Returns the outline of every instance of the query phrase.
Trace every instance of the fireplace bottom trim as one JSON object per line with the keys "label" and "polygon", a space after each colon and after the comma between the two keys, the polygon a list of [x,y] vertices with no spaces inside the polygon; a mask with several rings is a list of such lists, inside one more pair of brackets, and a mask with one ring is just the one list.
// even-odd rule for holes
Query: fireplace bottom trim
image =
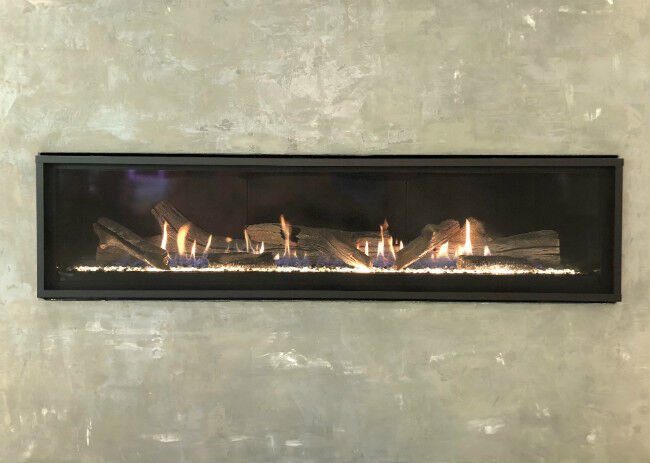
{"label": "fireplace bottom trim", "polygon": [[461,295],[457,293],[437,292],[418,294],[411,292],[360,291],[356,290],[342,291],[292,290],[288,291],[260,290],[222,290],[218,291],[208,290],[185,291],[181,290],[118,290],[96,291],[72,290],[45,290],[37,296],[47,300],[210,300],[217,301],[240,300],[280,300],[346,301],[355,300],[378,301],[462,302],[481,302],[526,303],[537,302],[560,303],[612,303],[621,301],[620,296],[607,293],[571,293],[557,294],[521,292],[497,293],[489,292],[465,293]]}
{"label": "fireplace bottom trim", "polygon": [[[543,302],[612,302],[620,300],[620,295],[587,291],[598,286],[598,275],[588,274],[577,274],[568,276],[548,275],[479,275],[445,274],[433,276],[436,285],[432,286],[432,275],[415,274],[409,275],[399,274],[395,275],[377,274],[373,275],[324,273],[320,275],[317,287],[308,273],[296,273],[289,283],[284,274],[275,272],[248,272],[245,285],[238,277],[237,272],[216,273],[212,272],[99,272],[62,272],[62,280],[58,290],[41,290],[39,297],[55,299],[155,299],[159,300],[176,299],[239,299],[243,300],[274,299],[339,300],[344,299],[381,300],[462,301]],[[495,286],[495,277],[499,287],[509,289],[501,292],[487,290]],[[406,290],[377,290],[376,287],[391,288],[389,284]],[[583,293],[570,292],[576,286],[586,289]],[[542,291],[538,292],[528,291],[533,285]],[[134,285],[143,289],[129,290]],[[175,287],[171,291],[163,287]],[[93,287],[91,291],[82,288]]]}

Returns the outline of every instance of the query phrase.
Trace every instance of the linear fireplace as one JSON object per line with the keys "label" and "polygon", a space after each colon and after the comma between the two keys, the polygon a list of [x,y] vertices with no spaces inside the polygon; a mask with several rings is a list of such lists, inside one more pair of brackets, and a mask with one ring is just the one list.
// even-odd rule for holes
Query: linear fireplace
{"label": "linear fireplace", "polygon": [[38,204],[38,296],[48,298],[104,299],[109,298],[239,298],[394,299],[540,301],[620,301],[621,209],[622,160],[612,156],[214,156],[46,154],[36,157]]}

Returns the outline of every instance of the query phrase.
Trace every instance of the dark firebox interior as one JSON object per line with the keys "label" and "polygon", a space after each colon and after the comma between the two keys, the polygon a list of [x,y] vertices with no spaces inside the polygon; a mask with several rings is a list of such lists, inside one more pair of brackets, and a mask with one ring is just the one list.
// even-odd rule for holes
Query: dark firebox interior
{"label": "dark firebox interior", "polygon": [[[158,201],[167,200],[197,225],[213,234],[241,238],[246,225],[265,222],[278,222],[281,213],[292,224],[348,230],[376,230],[387,219],[392,236],[407,242],[417,236],[424,225],[451,218],[461,221],[470,216],[482,220],[490,236],[504,236],[538,230],[556,230],[560,236],[562,264],[576,267],[591,278],[577,286],[564,283],[557,287],[562,291],[604,292],[611,289],[614,234],[614,177],[612,169],[601,167],[333,167],[210,166],[73,165],[58,164],[45,166],[45,220],[47,280],[52,287],[86,288],[66,269],[93,258],[98,241],[92,230],[92,223],[103,216],[113,219],[144,237],[161,234],[160,227],[149,211]],[[223,275],[212,275],[210,282],[178,283],[183,288],[224,287]],[[335,277],[312,274],[308,278],[330,281],[313,285],[325,289],[337,289],[341,284]],[[483,283],[478,290],[501,291],[510,289],[494,276],[492,283]],[[287,289],[307,288],[308,284],[291,284],[292,275],[284,273],[280,287]],[[229,285],[236,288],[255,287],[250,282],[240,283],[251,275],[240,275],[240,282],[229,277]],[[408,275],[386,281],[392,289],[401,290],[400,283]],[[139,278],[150,278],[141,288],[156,288],[154,275]],[[419,290],[429,290],[430,283],[417,276]],[[546,290],[548,282],[535,289],[533,277],[531,291]],[[376,275],[354,275],[372,282]],[[122,287],[138,289],[127,283],[120,283]],[[364,281],[363,286],[371,289],[373,285]],[[94,276],[92,285],[101,280]],[[113,278],[104,273],[104,280]]]}

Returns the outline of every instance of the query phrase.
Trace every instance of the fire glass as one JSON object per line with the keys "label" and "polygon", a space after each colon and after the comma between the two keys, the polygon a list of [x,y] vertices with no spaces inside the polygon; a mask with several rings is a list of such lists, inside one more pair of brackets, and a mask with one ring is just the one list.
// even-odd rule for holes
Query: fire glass
{"label": "fire glass", "polygon": [[351,298],[375,299],[615,301],[620,299],[620,187],[622,161],[614,157],[431,157],[172,156],[43,155],[37,158],[39,205],[39,296],[57,298]]}

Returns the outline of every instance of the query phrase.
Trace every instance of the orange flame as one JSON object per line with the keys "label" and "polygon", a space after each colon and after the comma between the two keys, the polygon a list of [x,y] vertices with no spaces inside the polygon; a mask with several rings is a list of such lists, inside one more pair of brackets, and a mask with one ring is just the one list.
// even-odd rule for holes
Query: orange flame
{"label": "orange flame", "polygon": [[163,232],[162,239],[160,247],[165,250],[166,250],[167,240],[167,227],[168,225],[166,221],[165,220],[163,227]]}
{"label": "orange flame", "polygon": [[384,229],[388,227],[388,224],[385,218],[384,224],[379,226],[380,230],[380,239],[378,243],[377,252],[377,257],[382,256],[380,257],[384,257]]}
{"label": "orange flame", "polygon": [[263,254],[264,252],[264,242],[262,242],[260,247],[259,250],[259,254]]}
{"label": "orange flame", "polygon": [[460,246],[457,251],[457,255],[471,255],[473,254],[472,250],[472,246],[470,236],[470,223],[468,219],[466,219],[465,228],[465,241],[464,245]]}
{"label": "orange flame", "polygon": [[251,247],[249,235],[248,236],[247,230],[244,230],[244,234],[246,246],[246,251],[247,253],[250,252]]}
{"label": "orange flame", "polygon": [[491,254],[491,252],[488,246],[485,246],[484,249],[483,255],[486,256],[490,256]]}
{"label": "orange flame", "polygon": [[280,221],[282,232],[284,235],[285,240],[284,247],[284,256],[288,256],[291,257],[291,251],[290,247],[291,241],[290,242],[291,232],[292,229],[290,224],[286,221],[283,215],[280,216]]}
{"label": "orange flame", "polygon": [[437,255],[437,259],[442,259],[440,258],[449,259],[448,251],[448,247],[449,243],[445,242],[440,248]]}
{"label": "orange flame", "polygon": [[203,254],[204,256],[207,255],[208,252],[211,244],[212,238],[212,234],[210,234],[206,245],[204,249]]}
{"label": "orange flame", "polygon": [[195,259],[196,257],[196,240],[194,240],[191,250],[191,251],[190,255],[192,259]]}
{"label": "orange flame", "polygon": [[186,238],[189,231],[190,224],[188,223],[180,227],[178,231],[177,238],[177,249],[179,255],[185,256],[185,250]]}

